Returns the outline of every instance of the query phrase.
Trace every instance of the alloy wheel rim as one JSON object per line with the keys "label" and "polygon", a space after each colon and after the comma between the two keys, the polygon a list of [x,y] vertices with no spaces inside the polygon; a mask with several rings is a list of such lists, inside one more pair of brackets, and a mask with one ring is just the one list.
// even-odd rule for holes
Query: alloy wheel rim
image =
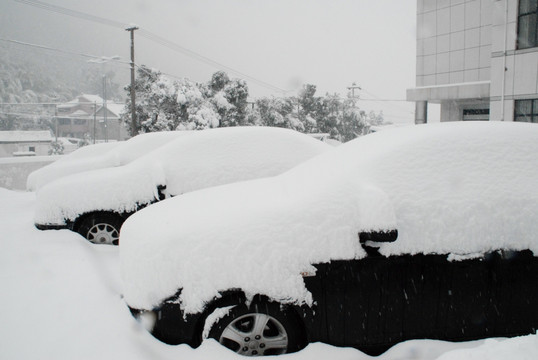
{"label": "alloy wheel rim", "polygon": [[274,355],[286,353],[288,346],[288,335],[283,325],[276,319],[270,315],[258,313],[244,315],[233,320],[224,330],[219,339],[220,343],[242,355],[251,356]]}
{"label": "alloy wheel rim", "polygon": [[98,244],[112,244],[114,245],[118,244],[119,238],[119,233],[117,229],[113,226],[109,224],[105,223],[98,223],[91,227],[88,232],[87,237],[90,242]]}

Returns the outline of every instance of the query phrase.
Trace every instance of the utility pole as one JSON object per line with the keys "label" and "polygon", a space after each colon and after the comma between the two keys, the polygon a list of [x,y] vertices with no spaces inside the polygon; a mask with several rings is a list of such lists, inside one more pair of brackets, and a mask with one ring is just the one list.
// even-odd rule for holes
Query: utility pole
{"label": "utility pole", "polygon": [[108,142],[107,115],[107,107],[106,80],[106,75],[103,75],[103,114],[104,128],[104,132],[105,142]]}
{"label": "utility pole", "polygon": [[56,103],[54,106],[55,111],[54,109],[55,126],[55,141],[57,144],[58,140],[58,108]]}
{"label": "utility pole", "polygon": [[[119,56],[116,55],[111,57],[102,56],[101,58],[91,59],[86,62],[93,63],[98,63],[102,65],[101,70],[103,74],[103,112],[104,134],[105,142],[108,142],[108,128],[107,130],[108,125],[107,118],[108,114],[107,105],[107,93],[106,89],[107,85],[107,77],[105,69],[103,64],[113,61],[120,60]],[[96,113],[95,102],[94,105],[94,137],[93,142],[95,143],[96,132],[96,128],[95,121]]]}
{"label": "utility pole", "polygon": [[131,104],[131,135],[134,136],[138,134],[138,126],[136,116],[135,92],[135,72],[134,49],[134,31],[139,28],[136,26],[131,26],[125,30],[130,32],[131,48],[131,84],[130,88]]}
{"label": "utility pole", "polygon": [[355,82],[353,82],[351,86],[346,89],[351,90],[352,95],[351,95],[353,107],[355,108],[356,102],[356,100],[354,100],[360,97],[356,96],[358,97],[355,97],[355,89],[362,90],[360,86],[357,86]]}
{"label": "utility pole", "polygon": [[93,116],[94,114],[93,123],[93,144],[97,143],[96,142],[96,117],[97,105],[95,101],[94,102],[94,109]]}

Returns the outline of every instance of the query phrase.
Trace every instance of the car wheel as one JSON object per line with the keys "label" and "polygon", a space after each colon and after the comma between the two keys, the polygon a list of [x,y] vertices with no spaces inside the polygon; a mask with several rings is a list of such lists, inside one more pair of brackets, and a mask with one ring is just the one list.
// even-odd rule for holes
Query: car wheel
{"label": "car wheel", "polygon": [[239,305],[232,308],[228,314],[218,321],[211,329],[209,336],[219,341],[222,345],[239,354],[249,356],[277,355],[297,351],[303,347],[302,332],[295,315],[289,310],[281,309],[279,305],[274,303],[261,303],[252,305],[249,309],[246,305]]}
{"label": "car wheel", "polygon": [[117,215],[105,213],[96,213],[88,216],[82,220],[77,231],[89,241],[96,244],[100,244],[119,245],[119,234],[123,219]]}

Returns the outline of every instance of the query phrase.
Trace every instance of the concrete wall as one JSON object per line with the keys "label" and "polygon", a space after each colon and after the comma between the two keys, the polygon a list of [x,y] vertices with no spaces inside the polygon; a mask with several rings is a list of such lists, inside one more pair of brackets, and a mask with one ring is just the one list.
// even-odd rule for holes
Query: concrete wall
{"label": "concrete wall", "polygon": [[[441,101],[441,121],[463,121],[463,110],[480,109],[485,109],[489,108],[489,101],[476,101],[454,100]],[[486,115],[481,117],[488,117]]]}
{"label": "concrete wall", "polygon": [[5,157],[12,157],[13,153],[20,152],[28,152],[31,147],[35,148],[35,154],[38,156],[43,156],[48,155],[48,152],[51,146],[51,142],[23,142],[19,143],[4,143],[0,144],[0,158]]}
{"label": "concrete wall", "polygon": [[486,81],[490,80],[491,36],[492,25],[491,14],[493,0],[417,0],[417,50],[416,83],[417,87],[481,81]]}
{"label": "concrete wall", "polygon": [[515,100],[538,99],[538,47],[518,50],[517,43],[518,0],[509,0],[507,9],[505,0],[493,1],[492,48],[490,100],[491,98],[491,120],[513,121]]}
{"label": "concrete wall", "polygon": [[[538,99],[538,47],[522,49],[517,49],[518,0],[417,0],[417,59],[416,88],[407,90],[407,100],[414,101],[441,103],[441,121],[462,120],[462,109],[483,108],[490,107],[489,120],[513,121],[515,100]],[[445,91],[452,91],[447,97]],[[487,94],[483,91],[488,85]],[[490,105],[484,107],[486,100]]]}
{"label": "concrete wall", "polygon": [[34,157],[6,158],[0,158],[0,187],[1,187],[13,190],[26,190],[26,179],[30,173],[59,159],[62,156],[36,156]]}

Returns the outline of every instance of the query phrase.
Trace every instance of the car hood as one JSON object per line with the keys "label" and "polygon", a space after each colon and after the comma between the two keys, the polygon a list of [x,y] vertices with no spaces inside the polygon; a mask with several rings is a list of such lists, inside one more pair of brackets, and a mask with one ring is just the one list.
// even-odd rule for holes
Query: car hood
{"label": "car hood", "polygon": [[141,205],[147,204],[159,198],[157,186],[165,184],[165,177],[160,163],[144,162],[142,163],[134,163],[123,166],[84,172],[62,177],[42,187],[37,193],[37,199],[34,220],[36,224],[63,225],[68,221],[72,221],[82,214],[95,211],[113,211],[118,213],[135,211]]}

